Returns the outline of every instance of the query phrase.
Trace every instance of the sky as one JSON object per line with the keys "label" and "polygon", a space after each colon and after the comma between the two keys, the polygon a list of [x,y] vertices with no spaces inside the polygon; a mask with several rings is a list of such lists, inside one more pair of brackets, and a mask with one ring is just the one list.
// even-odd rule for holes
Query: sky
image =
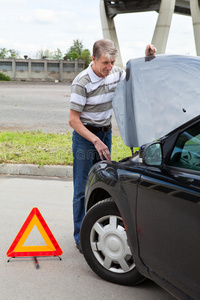
{"label": "sky", "polygon": [[[58,47],[64,55],[75,39],[81,40],[84,46],[92,52],[93,43],[97,40],[103,38],[100,16],[99,5],[99,0],[16,0],[0,0],[1,14],[0,39],[0,48],[13,49],[19,51],[21,57],[27,55],[31,58],[35,58],[37,51],[48,49],[55,52]],[[114,18],[122,59],[124,66],[129,59],[144,56],[145,46],[151,42],[158,15],[156,12],[146,12],[144,13],[138,13],[122,14],[118,15]],[[167,45],[166,54],[196,55],[193,33],[192,21],[191,17],[174,14],[173,17]]]}

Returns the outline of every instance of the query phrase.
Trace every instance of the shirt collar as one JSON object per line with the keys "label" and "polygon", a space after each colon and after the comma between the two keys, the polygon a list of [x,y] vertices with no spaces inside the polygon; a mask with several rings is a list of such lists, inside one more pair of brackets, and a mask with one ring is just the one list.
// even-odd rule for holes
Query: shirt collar
{"label": "shirt collar", "polygon": [[104,78],[97,76],[92,69],[93,62],[91,62],[88,67],[88,74],[91,80],[91,82],[95,83],[102,80],[103,78],[104,80]]}

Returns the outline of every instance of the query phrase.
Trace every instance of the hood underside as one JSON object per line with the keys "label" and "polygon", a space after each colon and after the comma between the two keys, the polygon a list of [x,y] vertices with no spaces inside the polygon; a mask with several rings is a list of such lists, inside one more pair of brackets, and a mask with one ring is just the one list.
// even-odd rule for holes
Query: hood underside
{"label": "hood underside", "polygon": [[122,138],[125,144],[130,147],[139,147],[142,145],[153,141],[164,136],[173,130],[200,114],[200,57],[170,55],[159,55],[155,56],[130,60],[126,66],[126,78],[117,85],[113,101],[113,108]]}

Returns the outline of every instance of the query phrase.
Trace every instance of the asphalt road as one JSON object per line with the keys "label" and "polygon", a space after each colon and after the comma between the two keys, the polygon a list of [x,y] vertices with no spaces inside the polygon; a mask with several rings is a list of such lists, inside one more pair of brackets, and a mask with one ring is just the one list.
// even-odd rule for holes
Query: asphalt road
{"label": "asphalt road", "polygon": [[[55,299],[62,300],[123,300],[175,300],[175,298],[149,280],[135,287],[121,286],[107,282],[98,277],[89,267],[83,257],[78,251],[75,246],[72,234],[73,230],[72,217],[72,182],[68,181],[42,178],[0,176],[0,201],[1,205],[0,216],[0,299],[5,300],[34,300],[38,299],[43,300],[51,300]],[[15,258],[8,262],[7,252],[33,207],[38,208],[63,252],[61,256],[62,262],[58,258],[50,257],[38,257],[39,269],[36,268],[33,258]],[[38,230],[33,228],[25,243],[28,246],[43,245],[45,244]]]}
{"label": "asphalt road", "polygon": [[[41,130],[42,132],[61,133],[71,132],[72,130],[68,124],[70,97],[70,83],[40,82],[0,82],[0,130],[17,130],[21,131],[28,130]],[[113,134],[119,134],[118,127],[114,115],[113,118]]]}

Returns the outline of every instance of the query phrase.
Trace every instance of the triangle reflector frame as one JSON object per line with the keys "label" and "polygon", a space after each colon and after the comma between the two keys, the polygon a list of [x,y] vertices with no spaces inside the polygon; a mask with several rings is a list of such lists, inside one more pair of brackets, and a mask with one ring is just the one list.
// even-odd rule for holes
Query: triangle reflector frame
{"label": "triangle reflector frame", "polygon": [[[13,257],[36,256],[57,256],[62,254],[63,253],[55,238],[49,228],[41,214],[38,208],[33,208],[23,225],[7,252],[7,256],[9,257]],[[27,238],[32,230],[34,226],[36,226],[43,238],[46,244],[46,246],[23,246]]]}

